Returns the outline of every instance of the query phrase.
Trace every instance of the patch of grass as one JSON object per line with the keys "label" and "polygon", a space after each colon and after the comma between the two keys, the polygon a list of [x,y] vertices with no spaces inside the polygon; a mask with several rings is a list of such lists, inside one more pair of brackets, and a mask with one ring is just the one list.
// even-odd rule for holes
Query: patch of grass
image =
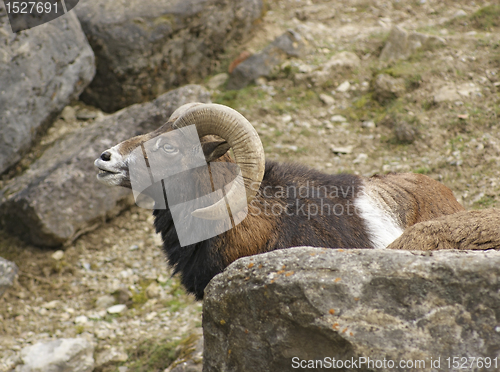
{"label": "patch of grass", "polygon": [[403,78],[405,82],[406,89],[410,91],[417,89],[420,85],[422,81],[422,74],[425,70],[417,64],[409,61],[398,61],[383,69],[372,69],[373,76],[375,77],[380,74],[384,73],[396,78]]}
{"label": "patch of grass", "polygon": [[314,136],[314,132],[313,134],[310,130],[306,129],[302,129],[299,134],[306,137],[310,137]]}
{"label": "patch of grass", "polygon": [[471,15],[455,18],[447,22],[446,25],[448,27],[454,27],[460,29],[464,31],[470,30],[471,28],[483,31],[490,31],[496,27],[500,27],[500,5],[497,4],[493,5],[489,5],[480,9]]}
{"label": "patch of grass", "polygon": [[455,150],[464,151],[465,147],[465,142],[462,136],[460,135],[450,139],[449,141],[452,151],[457,151]]}
{"label": "patch of grass", "polygon": [[132,296],[132,308],[136,308],[135,309],[139,308],[148,301],[148,298],[146,292],[146,288],[151,284],[152,280],[140,280],[138,286],[138,291],[133,291]]}
{"label": "patch of grass", "polygon": [[254,86],[248,86],[240,90],[233,90],[223,91],[218,94],[214,95],[213,100],[214,103],[222,104],[233,108],[239,110],[244,107],[254,107],[258,102],[262,100],[266,97],[266,93],[262,90]]}
{"label": "patch of grass", "polygon": [[166,309],[167,310],[172,313],[174,313],[186,307],[187,305],[183,299],[174,298],[174,299],[165,302],[164,305]]}
{"label": "patch of grass", "polygon": [[431,173],[431,169],[427,167],[423,166],[421,167],[420,167],[415,170],[414,169],[414,173],[422,174],[426,175]]}
{"label": "patch of grass", "polygon": [[478,209],[484,209],[493,207],[496,205],[496,201],[494,197],[492,196],[486,195],[484,196],[473,204],[473,208]]}
{"label": "patch of grass", "polygon": [[153,372],[162,371],[165,369],[177,358],[178,354],[177,348],[181,341],[170,341],[167,339],[160,340],[156,339],[150,339],[144,341],[135,348],[131,350],[128,350],[129,359],[134,361],[128,365],[130,372]]}
{"label": "patch of grass", "polygon": [[85,329],[83,325],[77,325],[75,328],[76,334],[81,334],[83,333]]}
{"label": "patch of grass", "polygon": [[479,29],[488,31],[495,27],[500,27],[500,7],[500,4],[490,5],[480,9],[472,15],[470,16],[470,20],[473,27]]}

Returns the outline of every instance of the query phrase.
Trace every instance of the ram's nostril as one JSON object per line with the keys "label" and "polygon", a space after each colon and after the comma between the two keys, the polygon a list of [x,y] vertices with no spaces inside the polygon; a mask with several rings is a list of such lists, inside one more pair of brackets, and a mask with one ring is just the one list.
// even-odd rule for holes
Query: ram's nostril
{"label": "ram's nostril", "polygon": [[110,161],[111,157],[111,153],[108,151],[106,151],[102,153],[100,157],[102,159],[100,160],[106,161]]}

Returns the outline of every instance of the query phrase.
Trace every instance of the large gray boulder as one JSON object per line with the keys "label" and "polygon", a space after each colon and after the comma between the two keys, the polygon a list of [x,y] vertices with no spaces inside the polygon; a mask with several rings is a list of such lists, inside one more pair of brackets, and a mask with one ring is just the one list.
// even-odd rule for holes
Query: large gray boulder
{"label": "large gray boulder", "polygon": [[76,99],[93,78],[95,73],[94,55],[74,13],[69,13],[41,26],[14,34],[10,28],[7,17],[4,12],[0,17],[0,174],[21,159],[37,136],[47,128],[55,117],[71,100]]}
{"label": "large gray boulder", "polygon": [[151,131],[166,122],[176,108],[186,103],[195,101],[209,102],[209,94],[202,86],[189,85],[167,93],[148,103],[133,105],[114,114],[98,119],[88,126],[63,138],[47,149],[39,159],[22,175],[8,182],[0,194],[0,219],[8,230],[37,245],[48,246],[58,246],[73,239],[83,232],[95,227],[106,218],[114,215],[130,204],[129,196],[131,191],[123,188],[111,188],[98,183],[93,163],[100,153],[112,146],[135,135]]}
{"label": "large gray boulder", "polygon": [[93,355],[94,349],[94,345],[85,339],[81,338],[74,338],[70,339],[60,339],[44,342],[39,342],[33,345],[28,346],[21,350],[20,354],[20,358],[23,364],[17,366],[14,372],[92,372],[94,369],[94,360]]}
{"label": "large gray boulder", "polygon": [[249,36],[255,22],[263,13],[263,0],[177,0],[167,1],[145,0],[131,0],[126,2],[111,0],[82,0],[75,9],[84,30],[96,54],[97,64],[97,76],[82,96],[82,100],[100,108],[107,112],[112,112],[132,104],[149,100],[176,86],[197,80],[208,75],[216,65],[217,56],[221,53],[231,40],[240,41]]}
{"label": "large gray boulder", "polygon": [[0,298],[6,290],[14,284],[14,281],[17,275],[18,269],[15,263],[11,262],[0,257]]}
{"label": "large gray boulder", "polygon": [[[417,252],[365,249],[327,249],[302,247],[287,249],[239,259],[212,280],[205,291],[203,315],[205,372],[248,371],[257,372],[294,371],[303,360],[342,361],[357,361],[357,365],[342,370],[367,371],[406,371],[410,370],[443,371],[457,370],[449,366],[447,359],[475,357],[475,364],[480,357],[485,367],[485,358],[490,358],[490,368],[472,368],[467,370],[497,371],[493,359],[500,357],[500,251],[453,251]],[[399,361],[423,361],[419,368],[400,368]],[[359,362],[373,360],[375,368]],[[322,367],[313,370],[331,370],[326,363]],[[386,367],[381,366],[384,359]]]}

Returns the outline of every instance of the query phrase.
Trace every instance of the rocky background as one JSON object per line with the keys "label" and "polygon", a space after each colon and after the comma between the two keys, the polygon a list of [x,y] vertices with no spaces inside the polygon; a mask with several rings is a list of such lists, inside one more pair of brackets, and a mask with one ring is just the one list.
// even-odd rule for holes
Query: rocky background
{"label": "rocky background", "polygon": [[[167,270],[150,212],[131,205],[129,192],[97,184],[92,163],[101,151],[124,139],[159,126],[180,104],[192,101],[215,102],[228,105],[243,113],[258,130],[268,158],[302,163],[330,173],[347,172],[366,175],[396,171],[424,173],[448,185],[467,210],[499,207],[500,143],[500,5],[488,1],[386,0],[324,1],[298,0],[264,1],[147,1],[81,0],[74,11],[47,24],[13,35],[4,8],[0,9],[0,296],[0,371],[44,371],[56,365],[64,371],[202,371],[201,305],[185,294],[176,277]],[[409,307],[419,298],[405,297],[393,305],[390,322],[376,305],[372,310],[347,302],[322,318],[319,327],[332,327],[327,321],[335,316],[358,331],[352,337],[332,328],[325,339],[343,346],[344,356],[371,347],[362,327],[346,317],[351,310],[380,327],[380,338],[387,331],[386,322],[404,327],[406,319],[420,317],[430,333],[435,321],[454,318],[435,336],[443,339],[467,328],[476,339],[461,338],[464,343],[487,342],[492,354],[498,353],[499,322],[485,299],[478,308],[470,307],[478,301],[464,297],[456,279],[454,297],[446,297],[440,287],[422,285],[447,305],[431,319],[425,319],[426,307],[438,306],[432,301],[415,307],[418,314],[402,314],[393,309]],[[461,263],[465,256],[446,256],[435,262],[452,279],[464,270],[477,280],[484,294],[495,292],[495,255],[478,253],[469,269]],[[238,350],[228,360],[216,359],[226,335],[220,316],[207,304],[205,330],[210,329],[211,371],[239,358]],[[381,278],[398,272],[395,262],[406,262],[411,252],[381,253],[376,258],[393,264],[372,268],[371,277]],[[228,304],[241,301],[214,284],[212,301],[222,295]],[[230,275],[237,277],[240,266],[253,275],[245,260],[216,281],[221,284]],[[423,264],[411,275],[426,277],[430,259],[419,257]],[[391,296],[392,282],[377,280],[381,292]],[[295,309],[307,313],[327,310],[324,303],[309,309]],[[354,265],[363,265],[369,254],[357,253]],[[297,325],[298,334],[311,327],[307,319]],[[272,262],[291,260],[277,253]],[[291,271],[313,270],[315,263]],[[46,356],[46,365],[39,366],[40,355]],[[354,290],[342,286],[345,297]],[[286,323],[286,308],[279,312]],[[269,342],[263,334],[258,342]]]}

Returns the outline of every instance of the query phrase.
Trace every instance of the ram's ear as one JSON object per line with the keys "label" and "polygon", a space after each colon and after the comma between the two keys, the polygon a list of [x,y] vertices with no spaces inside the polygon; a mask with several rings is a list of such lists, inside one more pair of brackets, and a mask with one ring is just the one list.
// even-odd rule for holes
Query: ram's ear
{"label": "ram's ear", "polygon": [[206,159],[207,163],[211,162],[219,158],[225,154],[230,148],[230,145],[225,141],[213,141],[215,142],[210,142],[202,144],[203,151]]}

